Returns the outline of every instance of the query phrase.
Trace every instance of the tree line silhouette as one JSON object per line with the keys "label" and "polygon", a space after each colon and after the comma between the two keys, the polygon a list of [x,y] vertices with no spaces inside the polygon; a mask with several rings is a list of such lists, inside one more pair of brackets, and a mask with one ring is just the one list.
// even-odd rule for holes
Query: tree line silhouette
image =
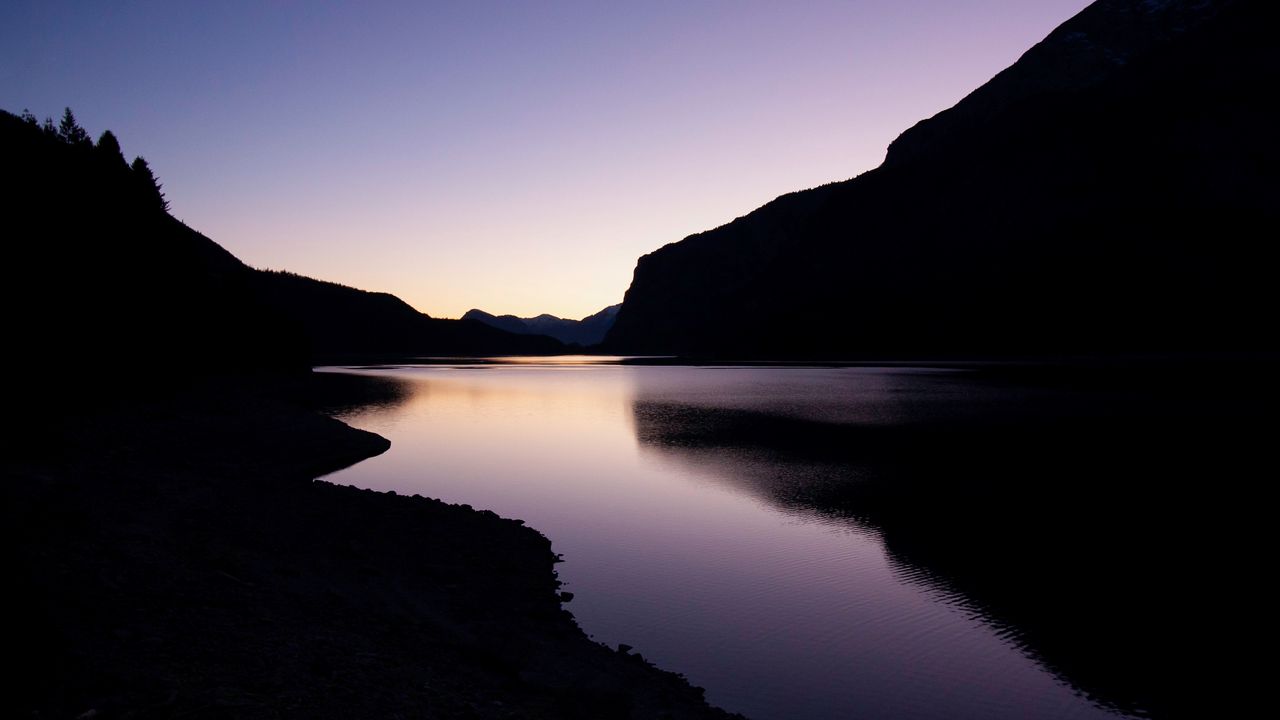
{"label": "tree line silhouette", "polygon": [[27,349],[39,362],[25,362],[23,369],[50,381],[32,383],[33,394],[58,378],[71,376],[89,362],[101,376],[113,378],[100,392],[124,395],[165,387],[186,379],[227,373],[288,372],[306,368],[306,346],[301,334],[255,297],[252,270],[215,243],[169,215],[161,189],[145,159],[127,163],[114,133],[104,132],[95,144],[69,108],[61,121],[37,122],[29,111],[19,115],[0,111],[0,147],[7,163],[0,190],[14,226],[24,229],[6,247],[6,261],[14,270],[0,294],[11,313],[5,337],[10,346]]}
{"label": "tree line silhouette", "polygon": [[158,208],[166,212],[171,208],[162,190],[163,186],[156,177],[145,158],[137,155],[131,163],[127,163],[117,138],[109,129],[104,131],[95,144],[87,130],[79,124],[71,108],[66,107],[60,121],[55,125],[53,118],[48,116],[41,122],[26,108],[19,117],[28,125],[40,129],[47,138],[61,142],[71,147],[97,156],[101,165],[110,168],[125,169],[132,173],[132,185]]}
{"label": "tree line silhouette", "polygon": [[[458,354],[550,354],[564,351],[564,346],[549,337],[513,335],[476,322],[430,318],[392,295],[359,290],[296,275],[255,270],[168,213],[159,184],[144,159],[127,164],[114,133],[104,132],[95,144],[68,108],[61,123],[37,121],[29,111],[19,115],[0,110],[0,149],[8,168],[0,178],[0,196],[12,211],[12,224],[26,230],[7,246],[9,266],[20,269],[0,291],[0,303],[16,310],[4,335],[9,345],[39,353],[38,371],[45,377],[68,377],[90,357],[97,371],[121,381],[112,387],[146,388],[217,373],[300,373],[318,358]],[[33,393],[45,385],[30,383]]]}

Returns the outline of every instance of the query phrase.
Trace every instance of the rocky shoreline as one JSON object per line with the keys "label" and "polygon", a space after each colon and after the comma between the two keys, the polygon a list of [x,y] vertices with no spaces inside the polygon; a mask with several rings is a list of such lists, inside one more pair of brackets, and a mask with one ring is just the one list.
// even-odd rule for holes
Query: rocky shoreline
{"label": "rocky shoreline", "polygon": [[48,718],[184,717],[683,718],[731,717],[705,703],[700,690],[637,657],[590,641],[563,607],[550,540],[518,521],[426,498],[395,496],[313,480],[387,449],[387,440],[309,411],[273,394],[225,385],[124,404],[87,402],[84,413],[36,412],[5,461],[4,514],[19,603],[11,619],[12,651],[21,664],[9,710],[16,716]]}

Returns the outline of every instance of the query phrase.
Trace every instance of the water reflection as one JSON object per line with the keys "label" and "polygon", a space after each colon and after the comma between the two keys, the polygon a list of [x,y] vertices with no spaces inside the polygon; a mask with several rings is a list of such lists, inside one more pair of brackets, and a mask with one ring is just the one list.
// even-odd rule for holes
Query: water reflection
{"label": "water reflection", "polygon": [[334,481],[434,496],[519,517],[546,533],[568,561],[561,572],[577,595],[572,608],[586,630],[602,641],[635,644],[645,655],[705,686],[712,701],[758,718],[915,717],[1087,717],[1106,713],[1080,693],[1112,708],[1175,715],[1202,682],[1205,660],[1187,649],[1203,628],[1204,594],[1186,579],[1222,561],[1213,543],[1188,532],[1188,488],[1257,460],[1259,425],[1239,409],[1231,388],[1192,389],[1181,376],[1126,377],[1001,370],[969,372],[857,368],[522,367],[491,366],[360,370],[378,379],[385,402],[344,416],[393,440],[391,452],[333,476]]}

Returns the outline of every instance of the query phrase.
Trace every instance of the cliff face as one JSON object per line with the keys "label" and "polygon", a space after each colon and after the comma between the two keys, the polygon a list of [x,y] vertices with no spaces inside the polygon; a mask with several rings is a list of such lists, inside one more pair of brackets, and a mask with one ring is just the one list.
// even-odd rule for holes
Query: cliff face
{"label": "cliff face", "polygon": [[1270,27],[1276,11],[1260,2],[1108,0],[1094,3],[956,106],[912,128],[893,143],[883,166],[851,180],[787,195],[725,226],[687,238],[641,258],[606,348],[619,352],[772,355],[844,355],[894,353],[1032,353],[1275,348],[1275,339],[1261,330],[1275,303],[1269,269],[1278,256],[1270,237],[1278,224],[1276,114],[1266,97],[1280,75]]}

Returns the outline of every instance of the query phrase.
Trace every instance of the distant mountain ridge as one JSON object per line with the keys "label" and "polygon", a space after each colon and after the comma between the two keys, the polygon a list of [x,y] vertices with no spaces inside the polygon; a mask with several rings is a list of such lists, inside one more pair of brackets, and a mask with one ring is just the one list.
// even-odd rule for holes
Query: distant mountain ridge
{"label": "distant mountain ridge", "polygon": [[1265,330],[1274,314],[1277,249],[1269,239],[1280,225],[1278,115],[1270,98],[1280,79],[1274,36],[1275,5],[1241,0],[1099,0],[1066,22],[1007,69],[953,107],[909,129],[891,145],[883,165],[856,178],[784,196],[728,224],[669,244],[641,258],[605,348],[612,352],[725,356],[1001,355],[1276,349],[1277,337]]}
{"label": "distant mountain ridge", "polygon": [[532,318],[522,318],[512,315],[496,316],[478,309],[472,309],[463,315],[463,320],[474,320],[512,333],[550,336],[564,343],[587,347],[599,344],[613,325],[621,304],[607,307],[596,313],[580,320],[563,319],[549,314],[542,314]]}
{"label": "distant mountain ridge", "polygon": [[387,293],[371,292],[287,272],[259,270],[255,276],[255,287],[260,297],[283,316],[300,326],[308,340],[312,357],[321,360],[337,360],[369,355],[467,355],[512,354],[543,355],[563,352],[565,347],[551,338],[510,333],[472,320],[437,319],[418,311],[396,296]]}

